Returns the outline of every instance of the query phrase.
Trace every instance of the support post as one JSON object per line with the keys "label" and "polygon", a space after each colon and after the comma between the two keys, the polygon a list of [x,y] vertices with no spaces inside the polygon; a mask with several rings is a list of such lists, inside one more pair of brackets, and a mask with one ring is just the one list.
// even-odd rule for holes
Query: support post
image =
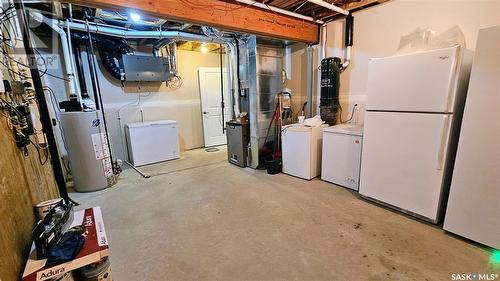
{"label": "support post", "polygon": [[67,191],[63,172],[60,164],[58,151],[55,136],[52,125],[40,75],[36,64],[36,60],[30,59],[34,57],[34,53],[29,29],[25,15],[24,5],[22,0],[15,0],[14,3],[19,23],[20,28],[22,32],[24,48],[29,61],[35,61],[35,65],[30,63],[30,70],[31,78],[35,92],[40,115],[40,120],[43,127],[43,131],[46,135],[51,159],[51,163],[60,196],[69,204],[69,199]]}

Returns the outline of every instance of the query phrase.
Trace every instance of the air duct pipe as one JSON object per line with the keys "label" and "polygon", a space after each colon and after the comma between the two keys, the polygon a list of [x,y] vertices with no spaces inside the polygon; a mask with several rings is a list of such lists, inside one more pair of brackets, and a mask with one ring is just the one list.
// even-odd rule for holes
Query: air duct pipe
{"label": "air duct pipe", "polygon": [[171,43],[171,40],[167,38],[165,39],[161,39],[154,44],[153,45],[153,55],[158,56],[160,56],[160,49],[165,46]]}
{"label": "air duct pipe", "polygon": [[226,46],[226,63],[227,67],[226,72],[226,84],[228,91],[226,92],[231,93],[230,98],[230,103],[232,107],[231,110],[231,119],[235,119],[236,117],[234,109],[235,107],[235,103],[238,101],[234,99],[234,89],[235,88],[231,87],[232,83],[231,70],[232,72],[231,59],[231,55],[228,48]]}
{"label": "air duct pipe", "polygon": [[44,23],[48,25],[52,29],[59,34],[62,48],[62,52],[64,57],[64,63],[69,86],[69,98],[77,98],[81,106],[82,100],[81,93],[77,91],[75,76],[72,63],[71,56],[70,47],[68,43],[68,37],[64,29],[59,26],[57,21],[47,18],[40,13],[30,10],[30,15],[36,22],[40,23]]}
{"label": "air duct pipe", "polygon": [[78,32],[72,32],[72,38],[78,43],[86,45],[89,43],[90,38],[92,38],[92,43],[98,48],[100,55],[102,64],[109,74],[115,78],[121,81],[121,70],[119,65],[115,62],[115,58],[123,54],[130,53],[130,48],[126,43],[100,36],[93,36],[89,37],[88,33]]}
{"label": "air duct pipe", "polygon": [[169,70],[170,74],[175,76],[176,74],[177,76],[177,46],[176,42],[172,40],[167,38],[168,39],[162,39],[153,45],[153,54],[158,57],[163,56],[161,52],[160,51],[161,48],[165,47],[166,51],[166,56],[168,60]]}
{"label": "air duct pipe", "polygon": [[170,67],[171,67],[170,71],[175,75],[177,74],[177,45],[175,42],[169,45],[170,47],[171,45],[169,52],[171,56],[170,57]]}
{"label": "air duct pipe", "polygon": [[233,105],[234,117],[236,118],[240,117],[241,113],[239,107],[239,91],[240,93],[239,85],[239,81],[238,76],[239,68],[236,48],[235,44],[231,43],[232,42],[227,42],[226,45],[226,53],[230,50],[232,58],[230,66],[231,66],[232,82],[233,87],[232,91],[233,95]]}

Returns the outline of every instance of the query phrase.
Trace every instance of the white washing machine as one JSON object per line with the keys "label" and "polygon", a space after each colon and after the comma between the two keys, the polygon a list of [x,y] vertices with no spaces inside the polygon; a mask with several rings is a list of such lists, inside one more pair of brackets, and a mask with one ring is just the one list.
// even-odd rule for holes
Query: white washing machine
{"label": "white washing machine", "polygon": [[294,124],[283,127],[282,131],[282,150],[283,172],[290,175],[309,180],[319,175],[321,170],[321,150],[323,129],[326,125],[315,127],[310,127],[297,124]]}
{"label": "white washing machine", "polygon": [[361,125],[343,124],[325,128],[323,132],[322,167],[321,172],[321,179],[332,183],[358,191],[359,187],[359,180],[361,159],[363,128]]}

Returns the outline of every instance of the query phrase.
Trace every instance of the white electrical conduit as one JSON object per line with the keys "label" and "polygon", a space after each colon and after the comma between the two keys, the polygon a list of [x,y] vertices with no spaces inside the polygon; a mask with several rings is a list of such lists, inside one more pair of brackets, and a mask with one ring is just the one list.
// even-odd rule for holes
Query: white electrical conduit
{"label": "white electrical conduit", "polygon": [[[349,11],[346,10],[331,4],[326,2],[322,0],[306,0],[309,2],[329,9],[342,14],[347,15],[349,14]],[[238,1],[240,0],[236,0]]]}
{"label": "white electrical conduit", "polygon": [[82,103],[81,95],[76,89],[75,76],[72,65],[71,58],[70,48],[68,44],[67,34],[65,33],[64,29],[60,28],[55,20],[49,19],[44,16],[38,12],[30,11],[30,16],[35,20],[40,23],[45,23],[56,32],[59,34],[62,47],[62,50],[64,58],[64,62],[66,73],[68,77],[69,87],[69,94],[77,96],[79,102]]}
{"label": "white electrical conduit", "polygon": [[293,17],[309,21],[318,23],[319,24],[323,24],[324,22],[323,21],[314,19],[314,18],[296,13],[276,7],[268,5],[252,0],[236,0],[237,2],[249,5],[249,6],[253,6],[268,10],[282,14]]}

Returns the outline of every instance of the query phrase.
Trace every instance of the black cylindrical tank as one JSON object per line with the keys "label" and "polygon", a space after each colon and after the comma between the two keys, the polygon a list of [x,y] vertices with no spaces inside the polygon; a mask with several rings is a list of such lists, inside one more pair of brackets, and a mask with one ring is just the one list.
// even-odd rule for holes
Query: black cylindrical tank
{"label": "black cylindrical tank", "polygon": [[321,80],[320,103],[320,113],[322,120],[328,124],[333,125],[336,123],[336,118],[339,107],[339,95],[340,79],[341,63],[341,59],[337,57],[332,57],[330,58],[326,58],[321,61]]}

